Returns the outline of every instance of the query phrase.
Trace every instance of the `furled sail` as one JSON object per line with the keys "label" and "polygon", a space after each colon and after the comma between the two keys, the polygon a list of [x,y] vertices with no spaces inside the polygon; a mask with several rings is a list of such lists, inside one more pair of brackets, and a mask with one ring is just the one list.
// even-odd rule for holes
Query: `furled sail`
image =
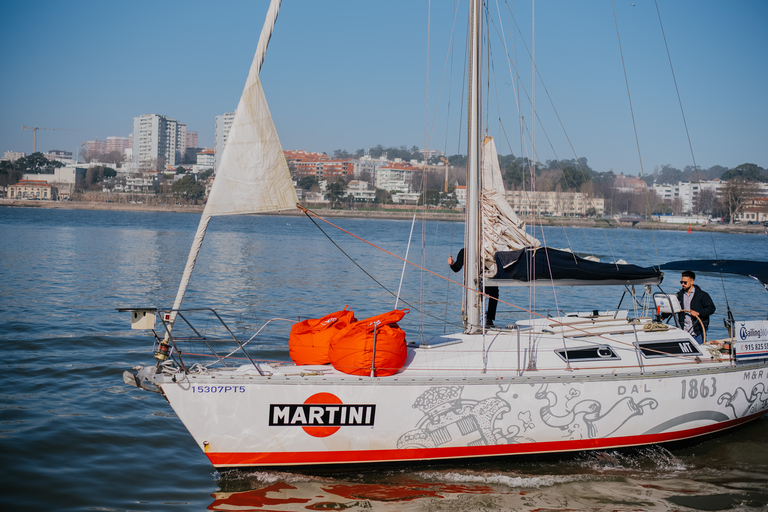
{"label": "furled sail", "polygon": [[645,268],[630,264],[602,263],[579,257],[571,252],[544,247],[535,248],[531,247],[520,250],[497,252],[496,257],[498,272],[494,278],[485,282],[494,286],[538,285],[542,284],[547,286],[556,285],[659,285],[663,279],[663,273],[655,268]]}
{"label": "furled sail", "polygon": [[517,251],[527,247],[540,247],[540,241],[525,231],[525,222],[517,216],[506,200],[502,176],[494,140],[490,137],[486,137],[483,143],[482,162],[482,179],[483,187],[481,196],[483,237],[482,245],[485,273],[486,277],[494,277],[497,273],[495,256],[498,251]]}

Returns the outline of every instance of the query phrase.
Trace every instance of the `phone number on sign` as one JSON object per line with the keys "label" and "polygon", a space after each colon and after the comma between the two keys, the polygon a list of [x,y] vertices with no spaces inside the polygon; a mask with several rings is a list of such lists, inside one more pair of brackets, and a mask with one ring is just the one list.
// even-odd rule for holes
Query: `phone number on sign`
{"label": "phone number on sign", "polygon": [[200,386],[192,386],[191,388],[193,393],[245,393],[245,386],[228,386],[222,385],[214,386],[202,385]]}
{"label": "phone number on sign", "polygon": [[763,351],[768,350],[768,343],[741,343],[741,349],[747,352],[759,351]]}

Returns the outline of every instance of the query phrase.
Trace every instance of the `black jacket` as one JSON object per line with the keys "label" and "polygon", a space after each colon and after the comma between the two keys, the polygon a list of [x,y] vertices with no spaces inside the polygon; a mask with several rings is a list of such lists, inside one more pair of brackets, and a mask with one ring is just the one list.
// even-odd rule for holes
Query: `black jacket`
{"label": "black jacket", "polygon": [[[695,291],[691,302],[690,309],[699,313],[702,322],[705,330],[709,327],[709,317],[716,311],[716,307],[708,293],[702,290],[699,286],[694,284]],[[693,323],[694,335],[699,335],[702,333],[701,324],[693,317]],[[682,309],[684,307],[684,292],[682,289],[676,294]],[[684,325],[685,317],[688,313],[682,312],[677,315],[682,329]]]}
{"label": "black jacket", "polygon": [[456,259],[452,265],[450,265],[451,270],[456,273],[462,270],[464,262],[464,248],[462,248],[457,255]]}

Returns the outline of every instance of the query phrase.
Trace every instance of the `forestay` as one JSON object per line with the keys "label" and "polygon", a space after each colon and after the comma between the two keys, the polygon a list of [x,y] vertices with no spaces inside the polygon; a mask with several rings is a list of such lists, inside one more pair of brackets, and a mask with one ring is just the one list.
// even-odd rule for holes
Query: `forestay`
{"label": "forestay", "polygon": [[279,10],[281,0],[272,0],[243,92],[240,99],[233,122],[206,206],[201,217],[190,251],[167,327],[169,335],[185,294],[210,220],[213,215],[260,213],[293,208],[298,202],[287,165],[259,78],[259,74]]}

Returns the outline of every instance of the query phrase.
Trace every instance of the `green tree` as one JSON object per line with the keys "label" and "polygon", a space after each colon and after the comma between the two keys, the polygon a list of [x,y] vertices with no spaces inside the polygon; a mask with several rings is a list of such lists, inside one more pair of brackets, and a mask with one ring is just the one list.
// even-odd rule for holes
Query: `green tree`
{"label": "green tree", "polygon": [[205,187],[195,179],[194,175],[188,174],[172,184],[171,190],[174,196],[186,202],[192,202],[196,204],[198,200],[203,198],[205,194]]}
{"label": "green tree", "polygon": [[390,192],[384,189],[376,188],[374,202],[378,204],[388,204],[392,202],[392,196]]}
{"label": "green tree", "polygon": [[589,171],[571,164],[562,168],[562,176],[558,182],[563,190],[579,190],[583,184],[591,180],[589,175]]}
{"label": "green tree", "polygon": [[[430,189],[426,191],[426,204],[436,206],[440,204],[440,193],[438,190]],[[424,194],[422,193],[419,199],[419,204],[424,204],[423,197],[424,199]]]}
{"label": "green tree", "polygon": [[175,171],[176,176],[177,175],[186,173],[186,168],[185,170],[183,166],[178,166]]}
{"label": "green tree", "polygon": [[340,149],[336,149],[333,153],[333,157],[337,159],[347,160],[348,159],[353,158],[351,154],[345,150]]}
{"label": "green tree", "polygon": [[768,177],[765,170],[755,164],[745,163],[729,170],[722,174],[721,179],[724,181],[735,179],[754,182],[764,182],[768,181]]}
{"label": "green tree", "polygon": [[55,160],[50,162],[41,152],[36,152],[15,161],[15,167],[23,173],[21,174],[52,174],[55,168],[63,167],[64,164]]}
{"label": "green tree", "polygon": [[502,178],[506,189],[511,190],[521,188],[525,182],[525,174],[526,170],[519,161],[512,161],[505,166]]}
{"label": "green tree", "polygon": [[343,179],[338,179],[338,180],[328,185],[326,191],[325,198],[331,202],[332,208],[338,205],[344,197],[345,189],[345,184]]}
{"label": "green tree", "polygon": [[298,185],[305,190],[311,190],[318,186],[318,181],[317,177],[313,176],[305,176],[298,181]]}
{"label": "green tree", "polygon": [[14,162],[6,161],[0,161],[0,186],[6,186],[10,185],[15,184],[21,179],[23,175],[23,171],[17,168]]}

